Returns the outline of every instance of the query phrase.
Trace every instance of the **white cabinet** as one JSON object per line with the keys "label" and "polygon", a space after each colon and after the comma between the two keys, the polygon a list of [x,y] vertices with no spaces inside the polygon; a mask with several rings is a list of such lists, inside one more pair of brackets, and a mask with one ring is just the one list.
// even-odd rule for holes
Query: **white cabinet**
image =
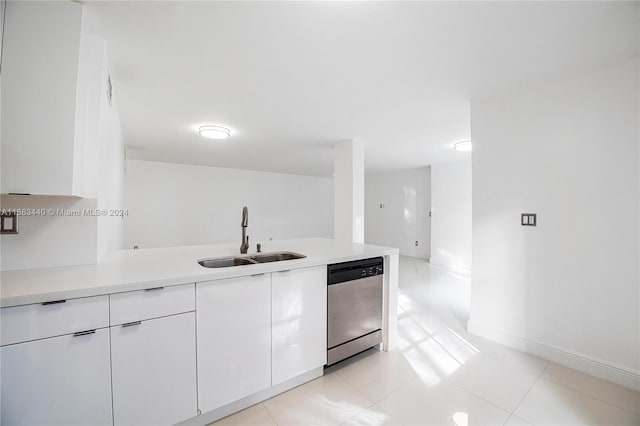
{"label": "white cabinet", "polygon": [[78,2],[53,1],[37,2],[7,1],[6,8],[3,43],[1,133],[1,193],[12,192],[51,195],[93,197],[97,196],[100,142],[106,102],[107,66],[104,54],[104,41],[93,32],[95,17]]}
{"label": "white cabinet", "polygon": [[111,327],[112,378],[113,382],[113,409],[115,425],[167,425],[174,424],[197,415],[196,374],[195,312],[191,312],[129,324]]}
{"label": "white cabinet", "polygon": [[272,273],[272,384],[275,385],[326,364],[327,342],[327,285],[326,266],[322,266]]}
{"label": "white cabinet", "polygon": [[74,155],[77,82],[81,27],[82,5],[69,2],[29,2],[7,2],[3,52],[2,117],[2,192],[23,192],[48,195],[82,195],[74,193]]}
{"label": "white cabinet", "polygon": [[271,386],[271,274],[261,274],[256,276],[250,276],[199,283],[196,287],[198,390],[198,408],[204,412],[212,410],[267,388]]}
{"label": "white cabinet", "polygon": [[0,348],[1,379],[1,418],[0,423],[8,425],[112,425],[111,383],[109,351],[109,329],[101,329],[89,334],[61,336],[7,346]]}

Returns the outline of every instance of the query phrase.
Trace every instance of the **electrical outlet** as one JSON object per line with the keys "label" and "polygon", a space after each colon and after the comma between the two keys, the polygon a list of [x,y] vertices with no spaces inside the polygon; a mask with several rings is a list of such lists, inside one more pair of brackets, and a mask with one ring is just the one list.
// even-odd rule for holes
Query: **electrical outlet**
{"label": "electrical outlet", "polygon": [[537,226],[537,214],[533,213],[522,213],[521,216],[521,226]]}
{"label": "electrical outlet", "polygon": [[415,246],[418,246],[419,244],[419,242],[417,241],[415,241]]}

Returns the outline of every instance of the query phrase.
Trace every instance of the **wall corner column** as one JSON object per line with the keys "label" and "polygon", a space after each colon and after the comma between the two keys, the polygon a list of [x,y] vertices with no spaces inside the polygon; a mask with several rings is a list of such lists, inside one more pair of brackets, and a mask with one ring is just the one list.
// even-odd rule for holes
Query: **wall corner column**
{"label": "wall corner column", "polygon": [[364,243],[364,140],[350,140],[338,143],[334,147],[334,239],[349,241],[359,243]]}

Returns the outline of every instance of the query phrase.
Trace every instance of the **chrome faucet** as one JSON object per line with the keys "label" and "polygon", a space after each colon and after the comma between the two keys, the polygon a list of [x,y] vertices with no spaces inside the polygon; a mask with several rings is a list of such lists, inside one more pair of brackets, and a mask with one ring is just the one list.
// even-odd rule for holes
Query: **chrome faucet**
{"label": "chrome faucet", "polygon": [[242,243],[240,249],[241,254],[246,254],[248,250],[249,246],[249,238],[246,234],[246,229],[248,226],[248,208],[244,205],[242,212],[242,221],[241,225],[242,229]]}

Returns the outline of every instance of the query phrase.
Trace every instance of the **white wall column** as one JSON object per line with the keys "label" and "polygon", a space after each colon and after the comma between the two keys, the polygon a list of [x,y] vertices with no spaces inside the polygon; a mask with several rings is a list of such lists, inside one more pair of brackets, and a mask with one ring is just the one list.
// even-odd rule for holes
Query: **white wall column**
{"label": "white wall column", "polygon": [[364,142],[359,140],[351,140],[336,144],[334,148],[334,239],[364,243]]}
{"label": "white wall column", "polygon": [[431,167],[431,207],[432,211],[431,258],[430,263],[436,265],[459,271],[470,272],[472,261],[472,174],[471,153],[459,152],[460,160],[451,162],[434,164]]}

